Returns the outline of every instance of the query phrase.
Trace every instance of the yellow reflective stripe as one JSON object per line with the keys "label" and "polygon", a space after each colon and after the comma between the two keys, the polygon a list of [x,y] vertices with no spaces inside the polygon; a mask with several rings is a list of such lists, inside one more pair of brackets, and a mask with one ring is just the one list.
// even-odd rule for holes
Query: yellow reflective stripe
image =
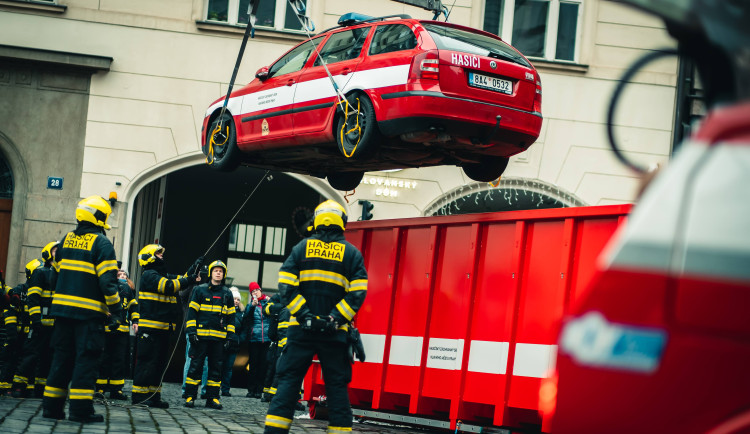
{"label": "yellow reflective stripe", "polygon": [[278,428],[286,429],[288,430],[291,426],[292,420],[284,417],[267,414],[265,422],[265,425]]}
{"label": "yellow reflective stripe", "polygon": [[129,331],[129,327],[127,325],[121,324],[123,325],[119,325],[117,331],[120,332],[127,332]]}
{"label": "yellow reflective stripe", "polygon": [[54,324],[54,318],[43,318],[41,321],[42,325],[47,326],[53,326]]}
{"label": "yellow reflective stripe", "polygon": [[336,434],[352,432],[352,428],[350,427],[342,427],[328,426],[327,433],[328,434]]}
{"label": "yellow reflective stripe", "polygon": [[98,276],[102,276],[105,272],[110,271],[117,271],[118,269],[116,260],[108,260],[102,262],[97,265],[96,266],[96,271]]}
{"label": "yellow reflective stripe", "polygon": [[90,262],[75,260],[67,259],[63,259],[60,263],[60,268],[64,270],[78,271],[91,274],[96,275],[96,272],[94,264]]}
{"label": "yellow reflective stripe", "polygon": [[129,301],[126,306],[126,309],[130,309],[133,305],[138,305],[138,303],[136,299],[133,299]]}
{"label": "yellow reflective stripe", "polygon": [[6,317],[5,319],[5,323],[6,325],[13,324],[17,324],[17,318],[15,317]]}
{"label": "yellow reflective stripe", "polygon": [[110,379],[109,384],[112,385],[124,385],[125,381],[123,380],[125,379],[115,380]]}
{"label": "yellow reflective stripe", "polygon": [[168,279],[165,278],[163,277],[159,280],[157,288],[158,292],[163,293],[165,292],[166,284],[168,280]]}
{"label": "yellow reflective stripe", "polygon": [[222,312],[222,305],[202,305],[201,303],[200,307],[200,311],[207,312],[223,313]]}
{"label": "yellow reflective stripe", "polygon": [[186,323],[186,327],[196,327],[197,325],[197,324],[196,320],[188,320]]}
{"label": "yellow reflective stripe", "polygon": [[299,281],[297,276],[293,274],[287,272],[281,271],[279,271],[279,275],[278,280],[279,284],[283,283],[289,285],[293,286],[297,286],[299,285]]}
{"label": "yellow reflective stripe", "polygon": [[191,301],[189,304],[189,308],[194,309],[192,310],[198,311],[200,308],[200,304],[195,301]]}
{"label": "yellow reflective stripe", "polygon": [[28,378],[23,376],[18,375],[14,375],[13,382],[16,383],[28,383]]}
{"label": "yellow reflective stripe", "polygon": [[96,382],[97,385],[104,385],[108,384],[108,383],[107,379],[97,379]]}
{"label": "yellow reflective stripe", "polygon": [[41,294],[42,298],[52,298],[54,295],[54,291],[52,290],[43,290]]}
{"label": "yellow reflective stripe", "polygon": [[35,384],[40,385],[45,385],[46,387],[46,378],[36,378],[35,380]]}
{"label": "yellow reflective stripe", "polygon": [[277,390],[276,388],[272,387],[269,388],[269,393],[272,394],[276,394]]}
{"label": "yellow reflective stripe", "polygon": [[134,320],[136,320],[140,318],[140,316],[139,312],[133,312],[131,316],[131,321]]}
{"label": "yellow reflective stripe", "polygon": [[305,270],[301,272],[299,282],[320,281],[336,284],[346,289],[349,287],[349,281],[341,274],[323,270],[316,269],[312,270]]}
{"label": "yellow reflective stripe", "polygon": [[67,390],[65,389],[58,388],[47,385],[44,390],[44,394],[42,394],[46,397],[55,398],[65,398],[67,394]]}
{"label": "yellow reflective stripe", "polygon": [[179,280],[180,279],[174,279],[172,280],[173,284],[175,293],[176,292],[180,290],[181,284]]}
{"label": "yellow reflective stripe", "polygon": [[207,380],[207,387],[220,387],[221,383],[221,381],[217,381]]}
{"label": "yellow reflective stripe", "polygon": [[140,319],[139,323],[139,327],[152,328],[156,329],[167,330],[169,329],[171,324],[169,323],[163,322],[144,319]]}
{"label": "yellow reflective stripe", "polygon": [[268,303],[267,303],[264,309],[264,313],[267,315],[270,315],[270,308],[275,304],[270,302]]}
{"label": "yellow reflective stripe", "polygon": [[342,299],[336,306],[337,310],[350,322],[356,313],[348,304],[345,300]]}
{"label": "yellow reflective stripe", "polygon": [[170,295],[166,295],[150,292],[139,292],[139,300],[148,300],[161,302],[166,303],[177,303],[176,296]]}
{"label": "yellow reflective stripe", "polygon": [[135,393],[148,393],[149,391],[149,387],[143,386],[139,386],[133,385],[132,388],[132,392]]}
{"label": "yellow reflective stripe", "polygon": [[196,385],[200,384],[201,380],[199,379],[196,380],[189,377],[186,377],[185,383],[191,385]]}
{"label": "yellow reflective stripe", "polygon": [[227,309],[225,313],[229,315],[230,314],[235,314],[236,312],[236,310],[234,306],[230,307],[232,308]]}
{"label": "yellow reflective stripe", "polygon": [[278,346],[281,347],[285,346],[287,342],[287,338],[285,337],[278,342]]}
{"label": "yellow reflective stripe", "polygon": [[93,399],[94,389],[69,389],[69,398],[72,400],[77,399],[81,400],[82,399]]}
{"label": "yellow reflective stripe", "polygon": [[277,328],[281,329],[284,328],[288,328],[289,324],[289,322],[287,321],[281,321],[283,322],[279,322]]}
{"label": "yellow reflective stripe", "polygon": [[289,322],[288,323],[289,326],[292,326],[299,325],[299,322],[297,321],[295,317],[291,317]]}
{"label": "yellow reflective stripe", "polygon": [[223,339],[226,338],[227,331],[222,331],[207,329],[202,329],[198,328],[197,331],[197,335],[201,337],[214,337]]}
{"label": "yellow reflective stripe", "polygon": [[29,309],[29,313],[30,315],[41,314],[41,307],[37,306],[35,306],[30,308]]}
{"label": "yellow reflective stripe", "polygon": [[233,324],[229,324],[228,326],[227,324],[227,330],[228,332],[235,333],[235,326]]}
{"label": "yellow reflective stripe", "polygon": [[358,280],[354,280],[350,282],[350,285],[347,291],[348,292],[350,292],[362,290],[367,290],[368,281],[365,279],[360,279]]}
{"label": "yellow reflective stripe", "polygon": [[53,268],[58,272],[60,271],[60,266],[58,262],[53,261],[52,264]]}
{"label": "yellow reflective stripe", "polygon": [[301,294],[298,294],[287,306],[287,307],[292,315],[296,314],[306,302],[307,301],[303,298]]}
{"label": "yellow reflective stripe", "polygon": [[112,295],[105,295],[105,301],[107,305],[115,305],[120,303],[120,298],[118,293],[116,293]]}
{"label": "yellow reflective stripe", "polygon": [[80,308],[95,311],[106,314],[108,310],[105,304],[99,301],[86,298],[63,294],[56,293],[52,301],[52,305],[62,305]]}
{"label": "yellow reflective stripe", "polygon": [[27,293],[27,297],[35,294],[37,295],[41,295],[42,291],[42,290],[40,287],[36,286],[28,289]]}

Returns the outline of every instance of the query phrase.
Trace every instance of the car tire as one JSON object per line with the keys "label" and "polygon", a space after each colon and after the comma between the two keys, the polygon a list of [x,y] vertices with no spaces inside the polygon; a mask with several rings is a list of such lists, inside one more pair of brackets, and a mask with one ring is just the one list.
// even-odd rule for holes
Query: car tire
{"label": "car tire", "polygon": [[350,191],[355,189],[360,183],[365,172],[337,172],[335,173],[328,174],[327,179],[330,185],[335,189],[341,191]]}
{"label": "car tire", "polygon": [[[354,93],[347,96],[347,100],[351,106],[355,109],[359,106],[359,114],[349,114],[345,116],[341,109],[337,107],[337,116],[335,133],[337,146],[344,158],[356,160],[361,160],[373,154],[380,136],[379,133],[373,105],[367,96],[361,93]],[[359,130],[354,129],[352,123],[359,126]],[[358,118],[359,123],[354,122]],[[348,123],[345,121],[349,119]]]}
{"label": "car tire", "polygon": [[481,158],[480,163],[467,163],[462,166],[464,173],[471,179],[478,182],[490,182],[500,177],[506,169],[510,159],[506,157],[486,156]]}
{"label": "car tire", "polygon": [[[237,146],[237,138],[235,126],[232,116],[228,113],[223,114],[224,126],[224,132],[228,128],[227,138],[223,141],[223,137],[217,137],[216,143],[213,146],[213,161],[209,162],[209,166],[214,169],[225,172],[231,171],[237,168],[240,163],[240,152]],[[218,115],[210,124],[207,131],[206,142],[207,146],[210,146],[210,141],[219,122]]]}

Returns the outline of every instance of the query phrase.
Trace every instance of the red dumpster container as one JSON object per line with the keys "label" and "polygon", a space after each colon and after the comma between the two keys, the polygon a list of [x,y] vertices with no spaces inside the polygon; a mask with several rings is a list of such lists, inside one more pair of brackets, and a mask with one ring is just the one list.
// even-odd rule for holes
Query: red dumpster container
{"label": "red dumpster container", "polygon": [[[355,319],[366,349],[366,362],[355,364],[350,390],[352,407],[447,421],[454,430],[457,420],[478,425],[513,426],[542,423],[538,410],[539,388],[556,361],[558,326],[571,303],[592,277],[595,259],[630,209],[629,205],[553,209],[350,223],[346,231],[347,239],[362,250],[369,276],[367,300]],[[314,366],[305,381],[305,399],[325,394],[321,371]]]}

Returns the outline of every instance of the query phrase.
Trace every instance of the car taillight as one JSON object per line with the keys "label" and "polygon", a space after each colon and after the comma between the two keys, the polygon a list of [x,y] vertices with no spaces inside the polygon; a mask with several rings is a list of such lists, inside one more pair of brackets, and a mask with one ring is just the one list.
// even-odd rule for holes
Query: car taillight
{"label": "car taillight", "polygon": [[438,51],[434,50],[420,53],[413,57],[409,79],[418,79],[439,80],[439,64]]}
{"label": "car taillight", "polygon": [[535,85],[535,92],[533,104],[533,112],[540,113],[542,112],[541,107],[542,109],[542,97],[541,80],[537,75]]}

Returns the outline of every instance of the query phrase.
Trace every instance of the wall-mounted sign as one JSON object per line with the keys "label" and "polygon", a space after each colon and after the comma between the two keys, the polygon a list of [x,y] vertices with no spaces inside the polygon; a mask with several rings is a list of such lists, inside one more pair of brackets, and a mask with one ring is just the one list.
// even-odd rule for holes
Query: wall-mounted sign
{"label": "wall-mounted sign", "polygon": [[362,185],[371,185],[376,188],[375,192],[376,196],[397,197],[399,193],[399,190],[408,189],[416,189],[417,182],[412,180],[381,177],[364,176],[361,182]]}
{"label": "wall-mounted sign", "polygon": [[48,181],[47,186],[48,189],[53,189],[62,190],[63,186],[63,178],[61,177],[48,177]]}

